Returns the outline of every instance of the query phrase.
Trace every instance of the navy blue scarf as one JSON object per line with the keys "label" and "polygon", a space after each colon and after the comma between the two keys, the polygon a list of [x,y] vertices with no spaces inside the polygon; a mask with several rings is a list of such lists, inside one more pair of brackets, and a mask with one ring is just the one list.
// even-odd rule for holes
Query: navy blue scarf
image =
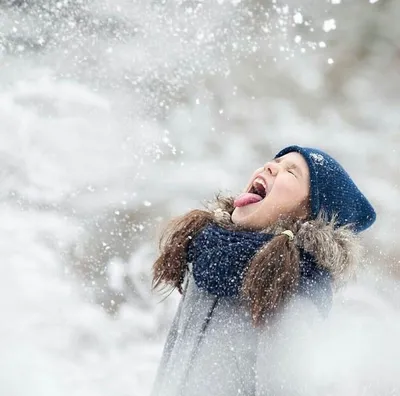
{"label": "navy blue scarf", "polygon": [[[199,288],[219,297],[235,298],[239,295],[245,271],[252,258],[263,245],[272,239],[273,235],[259,232],[227,230],[219,226],[212,224],[203,229],[191,242],[188,249],[188,261],[192,263],[194,280]],[[332,301],[332,279],[329,271],[317,266],[312,256],[300,249],[300,276],[297,293],[309,297],[317,306],[325,314],[330,308]]]}

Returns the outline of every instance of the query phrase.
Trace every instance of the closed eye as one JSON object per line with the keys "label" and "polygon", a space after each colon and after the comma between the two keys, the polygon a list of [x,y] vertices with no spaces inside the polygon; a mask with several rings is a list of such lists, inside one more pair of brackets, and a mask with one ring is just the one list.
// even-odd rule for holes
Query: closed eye
{"label": "closed eye", "polygon": [[297,176],[293,171],[289,169],[288,172],[290,173],[297,178]]}

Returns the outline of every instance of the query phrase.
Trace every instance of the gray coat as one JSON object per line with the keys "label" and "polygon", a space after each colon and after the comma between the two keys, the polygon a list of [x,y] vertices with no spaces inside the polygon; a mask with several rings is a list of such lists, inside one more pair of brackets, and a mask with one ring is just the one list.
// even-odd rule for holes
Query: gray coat
{"label": "gray coat", "polygon": [[[252,323],[249,308],[237,299],[216,297],[198,288],[190,271],[184,292],[168,336],[151,396],[269,396],[320,395],[321,389],[317,389],[308,382],[311,373],[307,372],[307,352],[312,342],[312,326],[322,320],[314,304],[306,298],[296,297],[269,327],[255,328]],[[344,244],[342,238],[349,238],[347,231],[335,237],[333,228],[325,228],[323,233],[332,232],[332,243]],[[345,254],[346,262],[342,261],[337,265],[348,266],[350,254]]]}

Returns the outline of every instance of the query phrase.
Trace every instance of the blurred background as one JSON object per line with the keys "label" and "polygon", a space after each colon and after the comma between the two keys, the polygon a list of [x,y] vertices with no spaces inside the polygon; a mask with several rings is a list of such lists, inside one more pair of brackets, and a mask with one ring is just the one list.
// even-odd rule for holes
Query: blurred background
{"label": "blurred background", "polygon": [[[376,207],[379,221],[362,236],[366,250],[359,281],[337,297],[336,312],[350,312],[355,320],[346,326],[349,342],[361,332],[365,337],[353,355],[351,390],[337,394],[361,395],[358,384],[373,376],[382,385],[362,394],[399,395],[398,364],[400,315],[398,223],[400,219],[400,2],[393,0],[264,0],[0,0],[0,248],[1,266],[0,289],[0,391],[1,395],[148,395],[165,339],[179,297],[176,292],[166,299],[150,290],[151,266],[157,252],[159,234],[168,219],[201,205],[219,191],[234,195],[244,187],[251,172],[285,146],[293,143],[321,147],[340,161]],[[385,362],[380,377],[375,371]]]}

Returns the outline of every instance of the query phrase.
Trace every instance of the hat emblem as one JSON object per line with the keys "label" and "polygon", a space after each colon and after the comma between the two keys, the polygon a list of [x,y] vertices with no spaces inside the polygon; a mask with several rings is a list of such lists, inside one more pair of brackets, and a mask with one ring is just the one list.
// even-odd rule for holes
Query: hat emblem
{"label": "hat emblem", "polygon": [[310,156],[315,163],[319,165],[324,165],[325,160],[324,158],[321,154],[317,153],[310,153]]}

